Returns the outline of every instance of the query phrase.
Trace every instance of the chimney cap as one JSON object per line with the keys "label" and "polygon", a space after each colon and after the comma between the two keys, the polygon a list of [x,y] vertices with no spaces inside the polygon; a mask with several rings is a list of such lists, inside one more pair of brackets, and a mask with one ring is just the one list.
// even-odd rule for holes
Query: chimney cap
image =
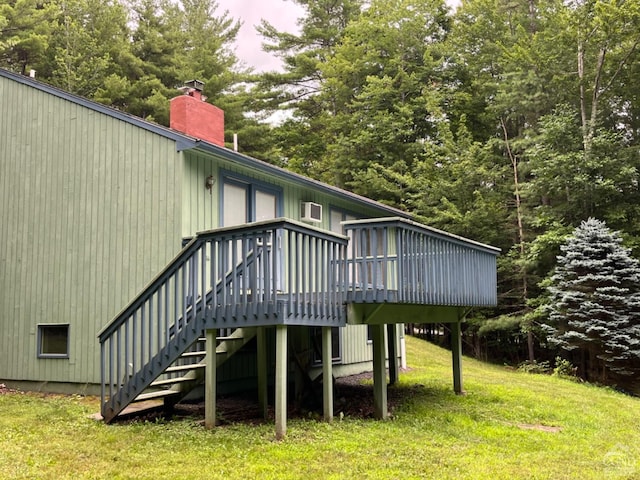
{"label": "chimney cap", "polygon": [[182,88],[194,89],[201,92],[203,91],[204,83],[205,82],[195,79],[191,79],[193,80],[185,81],[184,83],[184,87]]}

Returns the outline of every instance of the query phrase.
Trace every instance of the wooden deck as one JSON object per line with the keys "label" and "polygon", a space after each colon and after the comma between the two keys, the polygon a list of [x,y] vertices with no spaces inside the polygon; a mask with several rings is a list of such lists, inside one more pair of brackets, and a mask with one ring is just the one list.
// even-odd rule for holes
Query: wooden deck
{"label": "wooden deck", "polygon": [[[331,327],[345,326],[347,322],[372,325],[374,349],[374,379],[382,383],[385,354],[385,324],[406,322],[421,323],[437,320],[450,322],[457,330],[466,308],[496,304],[496,249],[398,218],[342,222],[346,235],[338,235],[285,219],[280,219],[199,233],[157,277],[100,333],[103,417],[108,421],[120,413],[134,400],[146,398],[144,392],[159,376],[176,368],[189,369],[189,362],[176,367],[175,362],[205,333],[215,345],[215,330],[276,327],[276,404],[276,424],[282,426],[282,402],[286,402],[286,385],[281,384],[286,376],[287,325],[323,327],[323,367],[328,379],[331,374]],[[215,391],[215,350],[207,354],[207,392]],[[462,391],[459,363],[459,345],[454,345],[454,364],[456,391]],[[386,416],[384,393],[376,388],[376,404],[381,417]],[[259,362],[268,363],[263,347]],[[327,401],[332,396],[325,391]]]}

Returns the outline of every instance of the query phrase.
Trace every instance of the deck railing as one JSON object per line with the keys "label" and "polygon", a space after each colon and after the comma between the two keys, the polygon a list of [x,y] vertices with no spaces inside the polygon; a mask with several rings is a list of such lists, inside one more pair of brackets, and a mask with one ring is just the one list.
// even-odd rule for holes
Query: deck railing
{"label": "deck railing", "polygon": [[188,243],[178,255],[99,335],[101,351],[102,401],[115,395],[131,397],[145,388],[200,336],[205,328],[233,328],[281,323],[342,326],[346,323],[345,302],[345,262],[347,238],[284,219],[277,219],[200,233]]}
{"label": "deck railing", "polygon": [[386,302],[454,306],[494,306],[497,301],[496,259],[499,249],[453,235],[402,218],[384,218],[342,222],[349,241],[347,276],[350,286],[348,293],[348,301],[359,302]]}

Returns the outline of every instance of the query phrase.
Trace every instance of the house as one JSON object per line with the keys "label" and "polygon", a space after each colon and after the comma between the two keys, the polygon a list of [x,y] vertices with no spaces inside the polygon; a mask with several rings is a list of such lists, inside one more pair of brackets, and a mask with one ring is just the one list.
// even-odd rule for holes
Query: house
{"label": "house", "polygon": [[[266,409],[268,386],[274,385],[277,435],[285,434],[287,388],[292,377],[324,375],[324,379],[374,369],[376,413],[386,417],[386,365],[394,381],[402,355],[402,322],[450,322],[454,333],[454,388],[461,391],[459,330],[468,307],[496,304],[496,249],[412,222],[407,213],[224,148],[224,113],[203,101],[199,83],[191,82],[171,104],[171,128],[166,128],[1,69],[0,72],[0,380],[11,385],[50,391],[100,393],[103,401],[102,415],[110,422],[133,401],[159,399],[171,405],[204,382],[209,426],[214,422],[216,389],[256,388],[262,406]],[[322,383],[325,417],[332,418],[332,381]]]}

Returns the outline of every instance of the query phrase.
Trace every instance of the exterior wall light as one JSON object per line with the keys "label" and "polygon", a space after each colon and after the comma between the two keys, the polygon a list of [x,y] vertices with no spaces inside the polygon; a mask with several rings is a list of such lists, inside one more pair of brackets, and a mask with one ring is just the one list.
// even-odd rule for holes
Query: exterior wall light
{"label": "exterior wall light", "polygon": [[212,194],[212,190],[215,183],[215,179],[213,175],[210,175],[206,178],[205,183],[205,187],[208,191],[209,189],[209,193]]}

